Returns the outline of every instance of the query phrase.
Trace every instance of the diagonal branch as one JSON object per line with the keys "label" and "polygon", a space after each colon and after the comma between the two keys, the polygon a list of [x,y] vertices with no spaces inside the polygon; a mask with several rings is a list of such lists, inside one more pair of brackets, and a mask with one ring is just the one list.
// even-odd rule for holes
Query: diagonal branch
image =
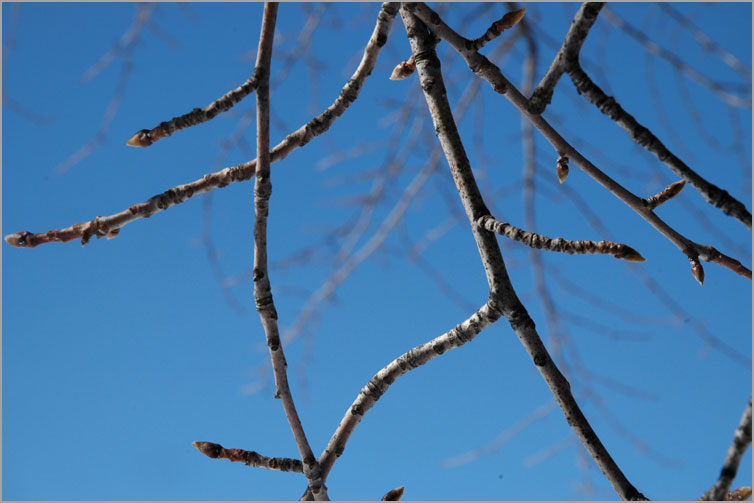
{"label": "diagonal branch", "polygon": [[328,475],[336,459],[343,454],[347,442],[358,424],[379,399],[399,377],[450,350],[461,346],[472,340],[484,329],[500,318],[501,314],[488,302],[482,306],[468,319],[442,335],[410,350],[394,360],[374,375],[361,390],[341,421],[319,458],[324,479]]}
{"label": "diagonal branch", "polygon": [[257,165],[254,192],[254,264],[253,268],[254,298],[266,336],[276,384],[276,398],[280,398],[303,463],[303,471],[315,500],[328,500],[327,491],[324,485],[319,464],[311,449],[296,409],[289,386],[286,369],[287,365],[281,343],[277,321],[278,317],[272,295],[267,263],[267,220],[269,212],[269,201],[272,190],[270,177],[269,122],[270,111],[269,80],[272,48],[278,7],[278,3],[269,2],[265,4],[255,72],[259,76],[257,90]]}
{"label": "diagonal branch", "polygon": [[579,92],[602,112],[607,115],[629,134],[632,140],[652,153],[675,173],[690,183],[704,198],[710,204],[719,208],[726,214],[735,218],[751,229],[752,219],[751,214],[744,204],[732,196],[726,191],[707,181],[677,157],[648,129],[642,125],[619,105],[614,98],[606,95],[589,77],[581,67],[579,59],[581,47],[604,3],[585,2],[577,12],[563,43],[551,66],[534,92],[526,108],[530,113],[536,115],[544,112],[546,105],[550,103],[555,86],[563,72],[568,73]]}
{"label": "diagonal branch", "polygon": [[663,235],[688,257],[694,267],[702,267],[698,262],[699,258],[708,261],[713,261],[729,268],[738,274],[751,279],[751,271],[730,257],[724,256],[713,248],[698,244],[682,235],[646,207],[642,198],[635,195],[595,166],[570,144],[541,116],[532,114],[528,110],[528,101],[502,73],[499,68],[478,52],[467,50],[468,40],[457,33],[444,22],[437,13],[423,3],[406,3],[406,7],[414,13],[438,36],[449,43],[464,59],[475,74],[488,81],[496,92],[503,94],[513,103],[523,116],[531,122],[553,146],[561,157],[566,157],[573,161],[586,173],[620,199]]}
{"label": "diagonal branch", "polygon": [[733,441],[728,450],[726,456],[720,475],[714,486],[703,495],[700,499],[710,501],[719,501],[724,500],[736,475],[741,458],[752,442],[752,399],[750,398],[735,432]]}
{"label": "diagonal branch", "polygon": [[[123,226],[137,219],[150,217],[158,212],[185,201],[198,194],[225,187],[230,184],[247,180],[254,176],[256,167],[256,159],[212,173],[208,173],[200,179],[193,182],[176,186],[152,197],[144,202],[135,204],[120,212],[109,216],[99,217],[61,229],[57,229],[42,233],[18,232],[5,236],[5,241],[12,246],[29,248],[52,242],[67,242],[79,238],[84,246],[92,236],[114,238]],[[307,144],[315,137],[325,132],[345,111],[358,96],[362,86],[374,68],[380,49],[385,43],[393,20],[398,9],[397,4],[384,3],[378,15],[376,24],[359,65],[332,105],[288,136],[270,151],[270,162],[275,162],[284,158],[294,150]]]}

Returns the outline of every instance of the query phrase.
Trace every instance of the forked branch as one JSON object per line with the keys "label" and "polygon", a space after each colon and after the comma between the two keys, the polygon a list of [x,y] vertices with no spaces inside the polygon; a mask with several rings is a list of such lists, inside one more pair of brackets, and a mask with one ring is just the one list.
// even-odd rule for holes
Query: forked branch
{"label": "forked branch", "polygon": [[[256,159],[204,175],[201,179],[174,187],[152,197],[144,202],[135,204],[120,212],[109,216],[99,216],[87,222],[78,223],[68,227],[41,233],[34,233],[26,231],[5,235],[5,241],[9,244],[18,247],[32,248],[39,245],[54,242],[67,242],[79,238],[83,246],[94,236],[111,238],[116,236],[122,227],[135,220],[142,218],[148,218],[158,212],[185,201],[198,194],[225,187],[230,184],[247,180],[254,176],[256,168]],[[284,158],[294,150],[307,144],[315,137],[325,132],[345,111],[358,96],[362,86],[374,68],[380,49],[385,43],[393,20],[398,10],[398,4],[384,3],[378,15],[376,24],[357,69],[342,89],[338,97],[331,106],[289,135],[270,151],[270,161],[275,162]]]}
{"label": "forked branch", "polygon": [[276,385],[275,397],[281,399],[282,404],[302,460],[303,471],[315,500],[329,500],[322,476],[320,466],[312,451],[296,409],[287,378],[287,365],[280,337],[277,321],[278,317],[272,294],[267,263],[267,222],[269,211],[269,202],[272,190],[270,178],[269,120],[270,115],[269,80],[271,61],[271,56],[277,13],[278,3],[269,2],[265,4],[255,72],[259,78],[257,89],[257,165],[254,192],[254,255],[253,276],[255,304],[265,332]]}
{"label": "forked branch", "polygon": [[729,268],[738,274],[751,279],[751,271],[736,260],[716,252],[712,254],[708,253],[713,248],[696,243],[682,235],[646,207],[642,199],[628,190],[593,164],[571,145],[543,118],[528,111],[528,101],[502,73],[500,69],[477,51],[468,50],[470,42],[447,25],[436,12],[423,3],[406,3],[406,8],[417,15],[438,36],[450,44],[464,59],[475,74],[489,82],[495,91],[506,96],[527,120],[533,124],[552,145],[561,157],[565,157],[574,162],[587,174],[620,199],[669,240],[692,261],[700,258],[710,261],[709,257],[714,257],[718,260],[710,260]]}
{"label": "forked branch", "polygon": [[[594,431],[571,393],[570,385],[554,363],[535,328],[533,321],[518,298],[508,276],[497,241],[491,233],[483,232],[476,223],[479,218],[489,214],[480,194],[448,102],[440,65],[426,26],[412,13],[418,10],[417,4],[403,4],[401,13],[411,46],[420,82],[438,138],[448,161],[466,214],[469,219],[490,287],[490,305],[507,317],[511,326],[560,405],[566,419],[621,498],[629,500],[646,499],[626,478]],[[486,69],[479,69],[485,75],[494,65],[487,61]],[[435,14],[427,17],[436,23],[440,18]]]}

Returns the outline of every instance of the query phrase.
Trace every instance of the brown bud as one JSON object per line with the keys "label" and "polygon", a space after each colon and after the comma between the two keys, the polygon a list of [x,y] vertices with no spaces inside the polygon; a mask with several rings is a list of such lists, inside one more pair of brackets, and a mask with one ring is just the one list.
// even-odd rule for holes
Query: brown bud
{"label": "brown bud", "polygon": [[700,285],[703,285],[704,277],[704,271],[702,265],[697,260],[692,267],[692,274],[696,280],[697,280]]}
{"label": "brown bud", "polygon": [[560,156],[557,161],[556,173],[561,184],[564,182],[569,172],[568,162],[568,158],[565,156]]}
{"label": "brown bud", "polygon": [[21,247],[22,245],[22,234],[20,233],[14,233],[5,236],[4,239],[8,244],[13,246],[16,247]]}
{"label": "brown bud", "polygon": [[403,61],[396,66],[393,71],[390,77],[389,76],[390,80],[402,80],[407,78],[412,75],[415,70],[416,66],[412,56],[410,59]]}
{"label": "brown bud", "polygon": [[218,458],[221,454],[223,449],[221,445],[209,442],[204,442],[196,441],[191,443],[195,447],[203,454],[211,458]]}
{"label": "brown bud", "polygon": [[686,185],[686,180],[680,180],[667,186],[664,191],[666,194],[668,199],[672,198],[679,194]]}
{"label": "brown bud", "polygon": [[752,487],[740,487],[736,489],[727,493],[726,497],[726,501],[741,501],[749,499],[752,495]]}
{"label": "brown bud", "polygon": [[518,10],[509,12],[505,14],[501,20],[496,23],[498,28],[502,31],[510,28],[516,25],[523,17],[526,9],[523,8]]}
{"label": "brown bud", "polygon": [[388,492],[382,497],[381,501],[399,501],[403,494],[405,486],[401,486]]}
{"label": "brown bud", "polygon": [[149,130],[144,129],[139,131],[127,140],[126,144],[127,146],[142,147],[146,147],[152,144],[153,140]]}
{"label": "brown bud", "polygon": [[633,262],[643,262],[647,260],[644,257],[640,255],[640,253],[631,247],[624,244],[620,244],[618,251],[613,255],[617,259],[621,259]]}

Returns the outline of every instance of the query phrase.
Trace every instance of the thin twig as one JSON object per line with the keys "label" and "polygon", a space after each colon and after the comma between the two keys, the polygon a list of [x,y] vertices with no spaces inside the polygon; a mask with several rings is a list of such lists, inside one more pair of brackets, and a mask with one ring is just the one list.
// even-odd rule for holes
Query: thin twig
{"label": "thin twig", "polygon": [[259,467],[278,471],[303,473],[303,466],[301,461],[297,459],[264,456],[254,451],[250,451],[239,449],[227,449],[216,443],[196,441],[191,444],[203,454],[211,458],[218,459],[227,459],[232,462],[242,462],[249,466]]}
{"label": "thin twig", "polygon": [[477,51],[489,42],[493,40],[504,31],[513,27],[523,18],[525,12],[524,8],[506,13],[502,18],[492,23],[492,24],[482,36],[472,41],[472,48]]}
{"label": "thin twig", "polygon": [[278,317],[272,295],[267,263],[267,220],[269,212],[269,201],[272,190],[270,177],[269,122],[270,107],[269,90],[269,80],[272,48],[278,7],[276,2],[265,3],[255,73],[258,77],[257,92],[257,162],[254,192],[254,264],[253,268],[254,298],[266,336],[276,384],[275,398],[280,398],[302,460],[304,474],[315,500],[328,500],[327,491],[323,483],[320,467],[311,449],[296,409],[289,386],[286,369],[287,365],[280,339],[277,321]]}
{"label": "thin twig", "polygon": [[736,475],[741,458],[748,448],[752,441],[752,398],[750,397],[740,421],[735,431],[733,441],[728,450],[726,456],[720,475],[715,485],[700,498],[701,500],[716,501],[725,500],[726,496]]}
{"label": "thin twig", "polygon": [[361,390],[347,411],[319,459],[325,478],[335,461],[343,452],[350,436],[364,416],[399,377],[450,350],[461,346],[472,340],[485,328],[500,318],[501,314],[490,306],[490,301],[479,308],[471,317],[439,337],[413,348],[394,360],[374,375]]}
{"label": "thin twig", "polygon": [[685,186],[686,182],[685,180],[680,180],[669,185],[659,193],[643,200],[645,205],[650,209],[654,209],[665,202],[673,198],[679,194]]}
{"label": "thin twig", "polygon": [[[5,236],[5,241],[13,246],[30,248],[52,242],[67,242],[79,238],[84,246],[92,236],[114,238],[123,226],[135,220],[149,217],[174,205],[184,202],[195,195],[224,187],[230,184],[247,180],[254,176],[256,167],[256,159],[215,172],[206,174],[200,179],[190,183],[176,186],[152,197],[145,202],[135,204],[123,211],[106,217],[97,217],[87,222],[78,223],[66,228],[52,230],[44,233],[18,232]],[[375,28],[365,49],[363,58],[356,70],[331,106],[281,141],[270,153],[270,162],[276,162],[284,158],[294,150],[307,144],[315,137],[325,132],[358,96],[363,83],[373,70],[381,48],[385,43],[393,20],[398,8],[396,4],[384,3],[377,17]]]}
{"label": "thin twig", "polygon": [[561,238],[550,238],[546,236],[521,229],[504,222],[497,221],[489,214],[478,219],[477,224],[487,230],[507,237],[515,241],[523,243],[532,248],[575,254],[612,254],[615,258],[635,262],[642,262],[646,260],[636,250],[624,244],[607,241],[573,240],[568,240]]}

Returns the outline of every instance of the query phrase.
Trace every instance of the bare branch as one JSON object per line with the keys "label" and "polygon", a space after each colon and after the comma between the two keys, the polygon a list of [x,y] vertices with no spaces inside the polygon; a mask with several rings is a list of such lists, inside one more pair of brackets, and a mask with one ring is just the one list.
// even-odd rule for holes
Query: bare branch
{"label": "bare branch", "polygon": [[[570,390],[570,384],[558,369],[536,331],[533,321],[518,298],[509,279],[497,241],[490,235],[480,234],[476,221],[489,213],[481,197],[449,106],[438,59],[433,46],[429,45],[427,28],[419,19],[427,19],[433,27],[444,24],[438,15],[423,4],[403,4],[401,13],[411,44],[420,80],[437,135],[447,158],[478,247],[490,286],[490,302],[507,317],[513,329],[557,400],[567,420],[621,498],[632,500],[637,499],[646,499],[627,479],[599,439],[578,405]],[[478,56],[487,62],[476,66],[477,72],[483,75],[496,73],[501,76],[499,69],[482,56]],[[435,32],[443,38],[443,33]]]}
{"label": "bare branch", "polygon": [[468,319],[442,335],[410,350],[394,360],[374,375],[366,385],[362,388],[357,397],[351,405],[319,458],[325,479],[336,459],[342,455],[348,440],[358,424],[379,399],[399,377],[452,349],[462,346],[473,339],[485,328],[500,318],[501,314],[488,303],[482,306]]}
{"label": "bare branch", "polygon": [[566,70],[569,63],[573,61],[578,61],[580,50],[597,16],[604,5],[604,2],[584,2],[574,17],[566,37],[550,67],[532,94],[528,106],[528,111],[532,114],[540,114],[544,112],[547,106],[551,101],[554,90],[561,76]]}
{"label": "bare branch", "polygon": [[227,459],[232,462],[242,462],[248,466],[252,466],[281,471],[303,473],[303,466],[300,460],[290,458],[270,457],[264,456],[254,451],[250,451],[239,449],[228,449],[224,448],[219,444],[208,442],[195,441],[191,444],[198,449],[201,453],[208,457],[215,459]]}
{"label": "bare branch", "polygon": [[278,317],[272,295],[267,263],[267,222],[271,192],[270,167],[269,117],[270,113],[269,82],[272,48],[278,7],[278,3],[269,2],[265,4],[255,72],[258,77],[257,92],[257,162],[254,192],[254,258],[253,275],[255,304],[265,331],[276,384],[275,398],[280,398],[302,460],[304,474],[315,500],[328,500],[327,491],[324,485],[320,467],[311,449],[296,409],[289,386],[286,369],[287,365],[281,343],[277,321]]}
{"label": "bare branch", "polygon": [[[743,455],[749,447],[752,441],[752,398],[750,397],[740,421],[735,431],[733,441],[728,450],[726,456],[720,475],[715,485],[700,498],[701,500],[714,501],[718,501],[725,500],[732,483],[736,476],[739,464]],[[749,487],[748,495],[741,499],[745,499],[752,495]],[[748,488],[740,488],[736,491],[740,491]]]}
{"label": "bare branch", "polygon": [[[527,107],[528,101],[503,75],[499,68],[478,52],[466,50],[468,41],[447,25],[433,10],[423,3],[409,3],[405,5],[423,21],[441,38],[449,43],[465,60],[473,72],[490,83],[495,91],[505,95],[518,109],[543,135],[553,146],[560,156],[566,156],[577,164],[581,169],[625,203],[668,239],[691,260],[697,256],[702,256],[703,245],[697,244],[676,231],[644,205],[642,199],[632,193],[593,164],[563,138],[551,125],[540,116],[529,113]],[[750,271],[744,267],[736,268],[733,263],[716,261],[737,273],[750,278]]]}
{"label": "bare branch", "polygon": [[515,241],[523,243],[532,248],[576,254],[611,254],[617,259],[621,259],[633,262],[642,262],[646,260],[634,249],[624,244],[607,241],[573,240],[566,240],[562,238],[553,238],[520,229],[505,222],[496,221],[492,216],[487,215],[480,218],[476,224],[487,230],[507,237]]}
{"label": "bare branch", "polygon": [[[153,197],[143,203],[135,204],[123,211],[106,217],[98,217],[88,222],[78,223],[66,228],[53,230],[43,233],[19,232],[5,236],[5,241],[13,246],[31,248],[41,244],[53,242],[65,242],[80,238],[83,246],[94,234],[98,237],[114,237],[124,225],[140,218],[147,218],[160,211],[183,202],[197,194],[224,187],[232,183],[248,180],[255,175],[256,159],[209,174],[189,184],[179,185]],[[270,161],[275,162],[284,158],[294,150],[307,144],[315,137],[325,132],[337,118],[341,116],[352,102],[356,99],[363,84],[372,71],[381,48],[385,43],[393,20],[398,8],[396,4],[384,3],[377,17],[377,22],[370,39],[364,51],[364,55],[357,69],[343,88],[339,96],[330,107],[288,136],[272,149]]]}
{"label": "bare branch", "polygon": [[610,117],[629,134],[633,141],[653,153],[675,173],[691,183],[710,204],[722,209],[724,213],[738,219],[751,230],[752,215],[742,203],[725,191],[707,181],[684,163],[664,146],[665,145],[646,128],[640,124],[616,102],[614,98],[606,95],[588,76],[583,70],[579,62],[579,54],[582,44],[604,3],[596,3],[584,2],[575,17],[561,48],[547,73],[533,94],[526,110],[533,114],[541,114],[551,99],[554,88],[563,72],[567,72],[580,93],[605,114]]}

